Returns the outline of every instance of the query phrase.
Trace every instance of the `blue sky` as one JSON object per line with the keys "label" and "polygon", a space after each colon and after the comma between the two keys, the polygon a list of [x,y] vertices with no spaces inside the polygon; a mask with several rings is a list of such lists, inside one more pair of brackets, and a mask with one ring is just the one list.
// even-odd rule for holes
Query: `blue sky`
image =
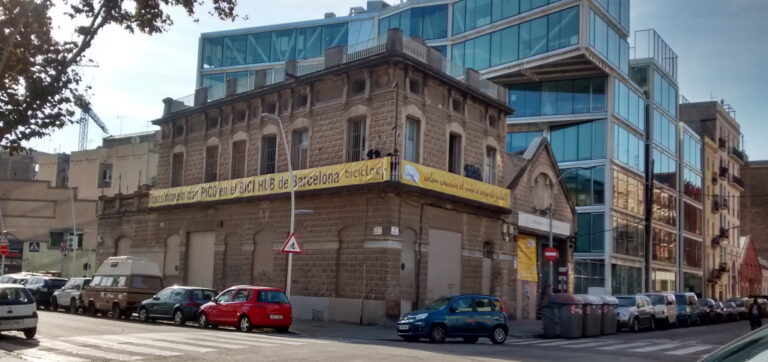
{"label": "blue sky", "polygon": [[[768,159],[768,143],[760,139],[768,134],[768,128],[759,109],[768,90],[768,73],[763,65],[768,57],[768,43],[764,36],[768,4],[767,0],[631,0],[631,32],[654,27],[678,55],[680,92],[692,101],[724,100],[735,108],[746,139],[746,146],[750,159]],[[168,33],[152,36],[128,33],[116,27],[106,29],[96,40],[88,55],[98,63],[99,68],[83,68],[85,79],[92,87],[94,109],[106,123],[112,134],[146,131],[153,128],[147,121],[158,118],[162,111],[162,99],[166,97],[178,98],[192,93],[194,89],[198,36],[203,32],[321,18],[325,12],[333,11],[340,16],[346,15],[352,6],[365,6],[364,0],[280,0],[279,6],[265,7],[263,1],[241,1],[240,12],[250,18],[233,22],[222,22],[202,12],[196,23],[180,12],[174,12],[176,24]],[[33,141],[29,145],[41,151],[52,152],[57,151],[68,152],[77,149],[78,126],[69,126],[44,139]],[[89,134],[89,149],[100,145],[102,132],[92,125]],[[59,38],[68,38],[71,31],[67,22],[63,22],[58,34]]]}

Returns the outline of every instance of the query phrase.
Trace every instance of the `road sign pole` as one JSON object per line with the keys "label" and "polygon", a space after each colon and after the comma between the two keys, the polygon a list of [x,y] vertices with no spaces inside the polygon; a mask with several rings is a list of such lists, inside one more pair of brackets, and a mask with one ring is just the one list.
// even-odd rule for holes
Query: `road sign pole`
{"label": "road sign pole", "polygon": [[[74,241],[73,242],[72,258],[71,273],[71,277],[75,276],[76,253],[78,240],[76,226],[76,220],[75,203],[74,192],[70,184],[70,196],[72,215],[73,230],[72,233]],[[62,269],[62,274],[64,272]]]}
{"label": "road sign pole", "polygon": [[[295,196],[294,173],[292,165],[292,159],[290,149],[288,145],[287,138],[284,129],[282,120],[278,117],[269,115],[275,119],[279,126],[285,149],[288,162],[287,162],[289,173],[290,201],[290,226],[289,235],[293,235],[295,223]],[[288,253],[286,280],[286,294],[289,298],[291,294],[292,263],[292,253]]]}

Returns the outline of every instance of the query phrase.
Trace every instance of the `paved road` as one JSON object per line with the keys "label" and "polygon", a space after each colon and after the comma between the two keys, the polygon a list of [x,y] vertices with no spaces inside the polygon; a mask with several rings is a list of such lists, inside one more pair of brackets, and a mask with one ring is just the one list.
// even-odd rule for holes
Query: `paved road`
{"label": "paved road", "polygon": [[614,361],[694,361],[723,344],[747,332],[749,328],[747,321],[711,326],[678,329],[574,340],[513,339],[502,345],[493,345],[484,339],[474,346],[452,341],[441,345],[402,342],[395,337],[382,339],[356,339],[352,336],[341,340],[257,331],[246,334],[227,329],[203,330],[192,327],[180,328],[164,323],[143,324],[136,321],[115,321],[108,319],[41,311],[38,338],[26,341],[20,333],[6,332],[0,336],[0,350],[9,351],[2,359],[14,359],[48,361],[154,360],[173,361],[201,360],[276,361],[295,360],[362,361],[425,360],[448,361],[472,360],[551,361]]}

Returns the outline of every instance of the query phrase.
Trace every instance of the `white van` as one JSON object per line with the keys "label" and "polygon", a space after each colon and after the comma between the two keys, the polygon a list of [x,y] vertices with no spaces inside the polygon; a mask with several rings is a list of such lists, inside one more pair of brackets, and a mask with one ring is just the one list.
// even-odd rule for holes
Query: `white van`
{"label": "white van", "polygon": [[667,327],[677,327],[678,321],[678,310],[674,294],[664,293],[647,293],[646,296],[650,298],[654,309],[657,325],[661,325]]}
{"label": "white van", "polygon": [[114,319],[124,318],[130,318],[144,300],[151,298],[158,292],[163,289],[162,275],[158,267],[155,263],[144,257],[126,256],[108,257],[97,270],[89,285],[84,288],[81,297],[89,315],[100,313],[104,315],[110,313]]}
{"label": "white van", "polygon": [[38,318],[35,299],[31,294],[23,285],[4,283],[0,285],[0,331],[22,331],[27,339],[31,339],[36,335]]}

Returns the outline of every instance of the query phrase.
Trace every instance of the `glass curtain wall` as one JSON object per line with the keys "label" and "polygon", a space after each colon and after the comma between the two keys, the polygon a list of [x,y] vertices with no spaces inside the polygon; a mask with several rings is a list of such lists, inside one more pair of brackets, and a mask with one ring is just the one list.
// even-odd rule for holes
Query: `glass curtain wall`
{"label": "glass curtain wall", "polygon": [[644,182],[637,176],[633,176],[614,167],[613,180],[614,185],[613,196],[613,206],[637,215],[643,215],[644,211]]}
{"label": "glass curtain wall", "polygon": [[606,78],[588,78],[584,79],[565,80],[549,82],[513,84],[509,88],[509,104],[516,111],[510,117],[524,117],[606,112],[605,88]]}
{"label": "glass curtain wall", "polygon": [[624,255],[641,258],[645,256],[645,229],[643,221],[633,221],[632,219],[619,216],[613,216],[613,223],[614,253]]}
{"label": "glass curtain wall", "polygon": [[618,79],[615,79],[615,85],[614,110],[615,114],[641,131],[645,131],[645,102],[644,97],[634,91]]}
{"label": "glass curtain wall", "polygon": [[600,253],[604,251],[605,226],[604,217],[604,213],[579,213],[577,218],[578,226],[578,230],[576,250],[574,251],[581,253]]}
{"label": "glass curtain wall", "polygon": [[620,125],[614,123],[614,159],[619,162],[628,167],[639,172],[644,173],[645,169],[645,141]]}
{"label": "glass curtain wall", "polygon": [[561,170],[565,175],[563,179],[571,196],[576,206],[580,206],[603,205],[605,202],[604,198],[605,188],[605,167],[598,167],[593,169],[582,169],[570,171],[566,169]]}
{"label": "glass curtain wall", "polygon": [[654,157],[654,179],[655,181],[672,188],[676,190],[677,180],[677,163],[675,159],[671,157],[665,152],[654,147],[653,153]]}
{"label": "glass curtain wall", "polygon": [[673,82],[669,81],[665,76],[661,75],[658,71],[654,71],[654,82],[653,86],[654,102],[665,110],[674,117],[677,117],[677,90]]}
{"label": "glass curtain wall", "polygon": [[394,28],[398,28],[402,29],[405,36],[412,37],[419,37],[427,40],[447,38],[448,32],[447,28],[448,18],[448,5],[434,5],[436,6],[419,7],[413,8],[394,14],[384,17],[379,20],[379,36],[385,35],[388,29]]}
{"label": "glass curtain wall", "polygon": [[605,135],[606,120],[599,120],[588,122],[552,127],[550,134],[550,140],[557,162],[566,162],[586,160],[601,159],[605,158],[606,153],[605,147],[606,133]]}
{"label": "glass curtain wall", "polygon": [[453,35],[457,35],[492,23],[554,3],[562,0],[463,0],[453,4]]}
{"label": "glass curtain wall", "polygon": [[577,44],[579,35],[579,7],[573,7],[541,17],[452,45],[451,61],[460,69],[469,68],[480,70],[549,52]]}
{"label": "glass curtain wall", "polygon": [[589,20],[589,38],[590,46],[601,55],[622,72],[627,75],[629,71],[629,43],[598,14],[590,9]]}
{"label": "glass curtain wall", "polygon": [[670,264],[676,264],[677,246],[677,234],[660,228],[654,227],[652,231],[653,243],[653,260]]}
{"label": "glass curtain wall", "polygon": [[506,138],[506,152],[511,154],[520,152],[526,150],[534,139],[538,137],[543,137],[543,131],[530,131],[528,132],[513,132],[507,133]]}
{"label": "glass curtain wall", "polygon": [[611,279],[612,277],[612,291],[614,295],[634,295],[642,292],[642,269],[634,267],[621,265],[613,264],[611,268],[612,272]]}
{"label": "glass curtain wall", "polygon": [[589,288],[592,287],[605,288],[605,265],[603,260],[575,260],[574,263],[574,293],[584,294],[588,293]]}
{"label": "glass curtain wall", "polygon": [[623,29],[628,30],[630,29],[630,19],[629,15],[630,5],[630,0],[597,0],[597,2],[605,11],[609,13],[610,17],[620,24]]}

